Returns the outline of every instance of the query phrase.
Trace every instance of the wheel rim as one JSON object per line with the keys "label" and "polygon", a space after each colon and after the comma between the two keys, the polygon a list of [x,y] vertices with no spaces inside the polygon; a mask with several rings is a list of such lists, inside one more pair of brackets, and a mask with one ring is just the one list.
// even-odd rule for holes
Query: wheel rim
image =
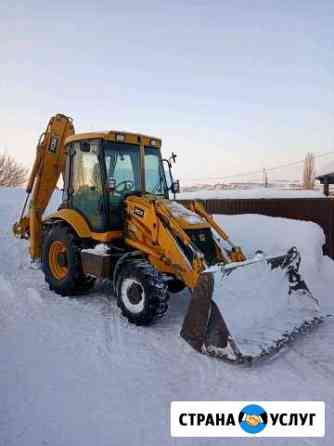
{"label": "wheel rim", "polygon": [[121,289],[121,293],[123,302],[125,306],[130,312],[138,314],[144,310],[145,300],[145,292],[143,287],[141,283],[136,280],[131,278],[127,278],[122,282]]}
{"label": "wheel rim", "polygon": [[49,267],[52,274],[57,280],[62,280],[66,276],[68,272],[67,259],[67,250],[64,242],[58,240],[52,242],[49,248]]}

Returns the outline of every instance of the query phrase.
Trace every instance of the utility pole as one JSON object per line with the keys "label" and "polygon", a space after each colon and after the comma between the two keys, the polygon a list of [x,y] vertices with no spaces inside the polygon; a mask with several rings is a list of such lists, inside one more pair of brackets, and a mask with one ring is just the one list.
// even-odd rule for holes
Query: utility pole
{"label": "utility pole", "polygon": [[263,168],[263,183],[265,188],[268,188],[269,184],[268,176],[267,172],[265,168]]}

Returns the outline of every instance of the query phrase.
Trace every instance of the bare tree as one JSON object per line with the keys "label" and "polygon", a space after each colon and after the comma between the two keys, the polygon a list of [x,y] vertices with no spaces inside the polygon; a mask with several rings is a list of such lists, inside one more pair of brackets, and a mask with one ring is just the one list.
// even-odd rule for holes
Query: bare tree
{"label": "bare tree", "polygon": [[304,163],[303,174],[303,188],[311,190],[314,189],[315,179],[315,158],[313,153],[307,153],[305,157]]}
{"label": "bare tree", "polygon": [[23,166],[16,161],[13,157],[3,152],[0,156],[0,186],[9,187],[14,187],[21,186],[25,183],[27,179],[28,169]]}

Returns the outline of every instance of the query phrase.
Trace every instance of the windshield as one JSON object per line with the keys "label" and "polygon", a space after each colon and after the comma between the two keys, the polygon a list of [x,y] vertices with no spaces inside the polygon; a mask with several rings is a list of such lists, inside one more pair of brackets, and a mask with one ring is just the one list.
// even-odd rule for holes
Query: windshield
{"label": "windshield", "polygon": [[125,192],[140,190],[140,151],[138,145],[124,144],[120,144],[109,142],[106,145],[105,150],[106,172],[107,180],[114,179],[115,183],[115,193],[119,195]]}
{"label": "windshield", "polygon": [[[107,181],[113,180],[115,184],[115,188],[113,192],[113,196],[121,198],[126,193],[141,190],[140,171],[140,147],[136,145],[120,143],[107,142],[105,145],[105,153],[106,173]],[[145,147],[144,157],[145,177],[145,186],[146,192],[157,195],[161,195],[168,196],[168,191],[164,169],[160,154],[160,150],[150,147]]]}
{"label": "windshield", "polygon": [[146,192],[151,193],[157,195],[162,195],[167,196],[168,192],[165,175],[159,149],[146,147],[145,150],[145,184]]}

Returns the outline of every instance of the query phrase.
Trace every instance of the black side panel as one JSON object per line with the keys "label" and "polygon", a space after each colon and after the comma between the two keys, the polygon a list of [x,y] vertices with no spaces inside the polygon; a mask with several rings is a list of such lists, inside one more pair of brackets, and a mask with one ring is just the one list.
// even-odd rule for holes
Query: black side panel
{"label": "black side panel", "polygon": [[209,266],[217,263],[218,260],[216,256],[216,246],[213,237],[212,232],[210,228],[205,228],[203,229],[189,229],[185,231],[190,238],[194,244],[203,254],[208,265]]}

